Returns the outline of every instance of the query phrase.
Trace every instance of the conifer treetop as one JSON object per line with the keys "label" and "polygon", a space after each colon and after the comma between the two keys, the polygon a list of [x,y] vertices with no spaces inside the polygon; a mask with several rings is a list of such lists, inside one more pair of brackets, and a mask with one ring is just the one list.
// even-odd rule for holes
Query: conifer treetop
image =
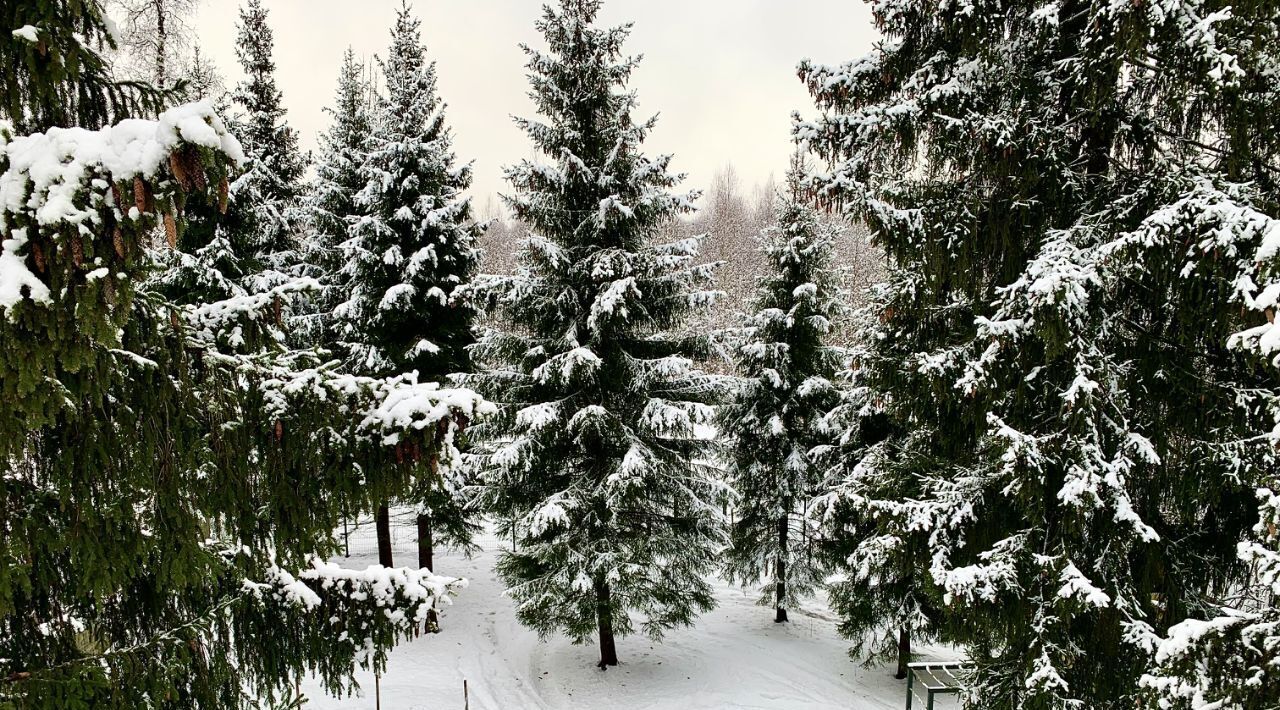
{"label": "conifer treetop", "polygon": [[471,181],[471,164],[457,165],[443,102],[438,94],[435,64],[427,61],[418,20],[405,3],[398,12],[388,56],[381,62],[387,93],[377,101],[371,136],[356,173],[365,183],[354,201],[359,213],[350,217],[350,239],[342,245],[348,261],[338,278],[351,285],[349,297],[335,308],[339,344],[349,365],[359,372],[385,374],[417,370],[424,378],[439,379],[470,368],[466,348],[475,340],[471,330],[476,308],[462,288],[473,280],[480,255],[475,241],[484,228],[471,219],[470,200],[464,193]]}

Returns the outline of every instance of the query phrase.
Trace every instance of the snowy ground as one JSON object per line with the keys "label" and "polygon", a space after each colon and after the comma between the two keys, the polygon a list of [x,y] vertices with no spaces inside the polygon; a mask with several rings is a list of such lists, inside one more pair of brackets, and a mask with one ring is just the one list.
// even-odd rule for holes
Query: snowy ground
{"label": "snowy ground", "polygon": [[[642,710],[735,708],[772,710],[822,708],[852,710],[904,707],[905,682],[893,679],[891,668],[866,669],[846,657],[847,644],[836,635],[831,611],[817,602],[793,613],[789,624],[773,624],[771,610],[753,605],[755,593],[721,583],[717,587],[718,608],[699,618],[694,628],[673,631],[658,645],[643,637],[628,637],[617,642],[621,665],[604,672],[597,670],[595,646],[574,646],[562,637],[541,644],[534,633],[520,626],[492,568],[496,556],[508,543],[486,535],[479,541],[485,550],[469,560],[457,554],[437,552],[437,573],[469,578],[470,585],[441,616],[441,634],[419,638],[396,649],[380,682],[382,710],[462,710],[464,678],[468,683],[471,710],[566,709]],[[373,675],[358,675],[365,697],[339,699],[326,696],[315,684],[303,684],[310,710],[375,708]],[[351,558],[340,562],[357,568],[377,562],[373,526],[366,523],[351,535]],[[412,519],[404,514],[392,523],[398,565],[416,562]],[[939,710],[957,707],[949,699],[938,704]]]}

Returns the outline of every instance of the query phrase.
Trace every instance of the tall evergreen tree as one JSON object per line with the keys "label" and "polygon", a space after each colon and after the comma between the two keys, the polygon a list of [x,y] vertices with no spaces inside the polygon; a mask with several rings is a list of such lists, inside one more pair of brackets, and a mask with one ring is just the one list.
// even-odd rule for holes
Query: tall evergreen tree
{"label": "tall evergreen tree", "polygon": [[230,95],[226,89],[223,76],[217,65],[202,51],[200,43],[196,42],[192,48],[192,57],[183,70],[184,90],[184,98],[191,101],[210,100],[220,115],[227,113],[230,105]]}
{"label": "tall evergreen tree", "polygon": [[[963,624],[976,670],[967,705],[978,708],[1132,708],[1138,701],[1138,681],[1163,633],[1248,577],[1233,548],[1254,523],[1253,486],[1276,463],[1273,449],[1254,434],[1277,380],[1227,343],[1230,335],[1254,323],[1246,304],[1257,298],[1246,268],[1262,236],[1249,212],[1275,212],[1276,93],[1266,88],[1274,57],[1275,4],[1181,0],[1173,3],[1033,2],[923,4],[884,0],[873,7],[884,39],[868,57],[836,68],[802,65],[801,72],[824,115],[796,130],[832,167],[813,181],[822,194],[870,223],[892,262],[870,354],[862,363],[870,404],[884,409],[894,434],[849,469],[843,488],[894,532],[926,532],[929,555],[918,564]],[[861,546],[867,561],[891,562],[874,549],[883,532]]]}
{"label": "tall evergreen tree", "polygon": [[729,476],[738,500],[730,533],[731,546],[726,567],[728,579],[750,583],[768,579],[761,604],[774,604],[776,622],[788,621],[787,609],[809,594],[821,577],[821,559],[814,554],[816,540],[807,511],[810,499],[816,495],[823,476],[810,453],[825,441],[823,417],[838,397],[833,379],[841,361],[841,350],[825,343],[841,305],[830,268],[835,235],[832,226],[821,224],[816,213],[793,193],[777,209],[777,225],[761,234],[761,250],[773,272],[760,277],[743,344],[736,349],[737,372],[745,381],[731,403],[719,412],[720,432],[732,442]]}
{"label": "tall evergreen tree", "polygon": [[231,200],[240,206],[232,211],[226,235],[234,251],[243,262],[244,287],[251,293],[262,292],[286,282],[299,261],[296,226],[300,198],[303,194],[302,179],[308,162],[298,146],[298,134],[286,124],[282,92],[277,88],[273,56],[274,36],[261,0],[249,0],[240,10],[237,28],[236,54],[245,77],[233,91],[235,114],[232,128],[244,147],[248,160],[246,169],[231,185]]}
{"label": "tall evergreen tree", "polygon": [[[314,292],[318,286],[314,279],[303,278],[307,270],[299,230],[304,160],[298,149],[296,133],[284,122],[285,109],[274,79],[273,35],[260,0],[251,0],[240,10],[236,51],[246,78],[231,93],[237,115],[229,121],[229,129],[238,135],[246,157],[223,197],[226,214],[210,218],[196,211],[186,216],[189,235],[179,249],[156,249],[151,252],[160,267],[148,275],[149,285],[176,302],[187,304],[234,298],[260,297],[270,304],[248,330],[232,331],[224,344],[243,352],[275,348],[293,336],[293,344],[304,344],[305,329],[295,328],[296,314],[307,310],[303,294]],[[154,11],[141,2],[144,12]]]}
{"label": "tall evergreen tree", "polygon": [[506,171],[517,193],[506,201],[515,217],[531,226],[518,274],[492,281],[501,328],[486,333],[473,352],[489,369],[473,379],[502,404],[498,423],[476,431],[488,434],[479,461],[484,473],[486,507],[504,517],[519,545],[499,559],[498,570],[517,604],[517,618],[544,636],[563,631],[579,643],[598,635],[601,669],[617,663],[615,637],[641,629],[656,638],[712,607],[713,597],[705,576],[715,565],[723,537],[717,473],[709,462],[711,442],[695,427],[711,420],[721,383],[695,369],[690,358],[707,353],[705,339],[675,333],[690,312],[710,305],[712,267],[695,265],[698,239],[655,245],[653,238],[663,223],[690,210],[693,196],[669,193],[681,178],[668,174],[670,157],[647,158],[640,147],[655,121],[634,122],[635,94],[623,88],[638,61],[621,53],[630,27],[602,29],[595,26],[599,0],[563,0],[558,11],[547,6],[536,25],[550,47],[546,53],[526,47],[533,97],[544,120],[518,121],[547,163],[524,161]]}
{"label": "tall evergreen tree", "polygon": [[[355,206],[364,212],[354,221],[344,253],[348,261],[340,276],[350,296],[337,307],[337,337],[349,367],[357,373],[379,376],[416,371],[421,378],[436,381],[471,368],[467,348],[474,342],[473,323],[477,310],[463,288],[473,280],[480,255],[475,243],[483,228],[470,218],[470,200],[462,194],[471,183],[471,165],[456,165],[442,100],[438,97],[435,64],[427,61],[419,24],[405,3],[398,13],[387,58],[381,64],[387,94],[378,104],[374,130],[357,172],[366,183],[355,199]],[[438,532],[450,542],[468,546],[475,524],[463,506],[456,481],[443,486],[432,485],[416,491],[412,501],[419,511],[421,563],[430,568],[431,533]],[[389,555],[388,515],[384,505],[379,514],[380,548]]]}
{"label": "tall evergreen tree", "polygon": [[839,617],[838,631],[853,642],[849,655],[868,664],[896,661],[896,678],[907,678],[914,644],[932,642],[955,643],[964,639],[963,624],[955,624],[925,563],[930,557],[929,530],[905,525],[900,517],[883,512],[884,501],[910,501],[921,495],[919,481],[870,462],[893,461],[904,431],[887,413],[886,397],[872,385],[874,369],[866,366],[876,360],[886,299],[894,287],[884,284],[871,288],[871,303],[854,314],[854,342],[849,351],[850,370],[842,374],[839,403],[824,415],[820,426],[831,438],[815,455],[827,471],[823,491],[813,501],[811,513],[820,526],[821,556],[832,573],[825,585],[830,606]]}
{"label": "tall evergreen tree", "polygon": [[259,350],[244,356],[235,344],[271,306],[271,294],[177,304],[147,288],[146,243],[159,228],[179,250],[197,246],[199,234],[182,229],[189,215],[216,220],[232,162],[244,159],[238,144],[204,103],[163,112],[157,121],[129,120],[97,131],[54,129],[19,137],[0,124],[0,191],[12,198],[0,206],[0,392],[7,405],[0,414],[0,630],[0,706],[8,708],[242,708],[293,698],[296,678],[314,672],[335,692],[351,689],[354,666],[381,667],[390,644],[412,632],[451,583],[419,570],[344,570],[321,560],[338,549],[333,532],[341,511],[368,508],[372,500],[403,493],[414,479],[455,465],[453,417],[475,416],[475,396],[406,380],[356,378],[309,367],[294,353]]}
{"label": "tall evergreen tree", "polygon": [[334,309],[350,295],[343,271],[347,262],[345,249],[353,227],[367,211],[357,204],[357,198],[368,182],[361,168],[370,144],[373,122],[369,88],[364,77],[365,69],[349,47],[344,55],[333,105],[325,109],[331,119],[330,127],[320,138],[320,156],[316,166],[316,174],[303,205],[306,222],[306,240],[303,258],[307,274],[318,281],[320,288],[300,320],[304,339],[330,350],[336,350],[338,344]]}

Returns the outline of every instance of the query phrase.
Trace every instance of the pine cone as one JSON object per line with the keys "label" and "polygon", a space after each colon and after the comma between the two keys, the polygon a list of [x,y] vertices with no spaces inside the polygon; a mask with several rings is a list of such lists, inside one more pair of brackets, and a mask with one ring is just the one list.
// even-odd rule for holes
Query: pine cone
{"label": "pine cone", "polygon": [[185,192],[191,191],[191,181],[190,177],[187,173],[180,152],[176,151],[169,155],[169,167],[180,188]]}
{"label": "pine cone", "polygon": [[122,195],[122,192],[118,183],[113,183],[111,186],[111,190],[114,202],[116,206],[122,213],[126,212],[126,208],[124,204],[124,199]]}
{"label": "pine cone", "polygon": [[280,420],[275,420],[274,432],[276,441],[279,442],[282,440],[283,434],[283,426]]}
{"label": "pine cone", "polygon": [[116,305],[116,292],[113,279],[104,279],[102,289],[104,301],[109,305]]}
{"label": "pine cone", "polygon": [[134,205],[140,213],[145,213],[149,211],[150,201],[150,191],[144,180],[139,176],[134,178],[133,190],[134,196]]}
{"label": "pine cone", "polygon": [[190,147],[184,153],[185,167],[192,180],[197,191],[203,192],[207,190],[208,186],[208,180],[198,152],[195,148]]}
{"label": "pine cone", "polygon": [[82,240],[78,234],[72,236],[70,241],[72,260],[74,265],[78,268],[83,266],[84,257]]}
{"label": "pine cone", "polygon": [[218,206],[220,214],[225,215],[228,209],[229,193],[229,186],[226,176],[222,177],[218,187]]}
{"label": "pine cone", "polygon": [[43,250],[39,243],[34,243],[32,249],[32,254],[38,272],[44,273],[46,269],[46,262]]}
{"label": "pine cone", "polygon": [[119,258],[124,259],[126,256],[126,246],[122,230],[118,224],[116,224],[113,230],[112,238],[115,250]]}
{"label": "pine cone", "polygon": [[178,235],[176,222],[172,214],[166,213],[163,218],[163,223],[167,241],[171,249],[177,249],[177,239]]}

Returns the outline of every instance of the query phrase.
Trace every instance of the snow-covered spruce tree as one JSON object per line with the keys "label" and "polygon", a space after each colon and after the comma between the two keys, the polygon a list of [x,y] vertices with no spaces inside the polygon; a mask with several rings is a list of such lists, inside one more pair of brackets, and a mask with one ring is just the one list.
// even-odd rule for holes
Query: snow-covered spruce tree
{"label": "snow-covered spruce tree", "polygon": [[622,54],[629,27],[602,29],[594,26],[599,0],[563,0],[558,11],[547,6],[536,25],[550,48],[545,52],[526,47],[534,100],[544,120],[518,121],[547,163],[523,161],[506,172],[517,193],[506,201],[515,217],[531,226],[517,275],[492,280],[500,328],[487,332],[472,352],[489,369],[471,379],[502,405],[494,425],[477,428],[486,508],[505,521],[519,544],[497,562],[521,621],[545,636],[562,632],[579,643],[598,635],[601,669],[618,663],[614,637],[641,629],[656,639],[712,607],[713,598],[705,576],[716,564],[723,536],[719,477],[708,462],[712,443],[696,427],[710,420],[723,384],[695,369],[691,359],[709,351],[704,338],[675,334],[691,311],[710,306],[712,267],[695,265],[698,239],[655,245],[652,239],[662,223],[690,210],[693,196],[669,193],[680,179],[668,173],[670,157],[647,158],[640,148],[654,121],[633,122],[636,95],[623,89],[638,60]]}
{"label": "snow-covered spruce tree", "polygon": [[226,89],[223,76],[217,65],[202,52],[201,46],[198,42],[193,45],[191,61],[184,67],[183,77],[185,98],[191,101],[208,100],[212,101],[214,107],[220,114],[226,112],[230,104],[230,96]]}
{"label": "snow-covered spruce tree", "polygon": [[404,493],[416,478],[456,464],[454,419],[475,416],[475,396],[403,380],[373,380],[300,367],[292,354],[261,351],[245,356],[222,346],[271,307],[272,293],[178,306],[145,289],[145,242],[160,223],[183,242],[186,215],[217,212],[220,191],[241,149],[206,105],[197,104],[162,113],[158,121],[131,120],[97,131],[63,130],[18,137],[0,126],[0,192],[15,198],[0,209],[0,395],[8,404],[0,419],[0,651],[0,708],[241,708],[291,697],[298,676],[316,672],[334,692],[350,688],[355,664],[379,667],[389,646],[419,625],[452,583],[420,570],[344,570],[320,561],[338,548],[332,533],[342,511],[368,508],[373,500]]}
{"label": "snow-covered spruce tree", "polygon": [[272,56],[274,41],[266,10],[259,0],[249,0],[238,12],[236,54],[245,77],[233,91],[234,117],[232,129],[242,143],[248,160],[244,172],[232,182],[230,199],[236,205],[225,227],[226,237],[244,265],[242,285],[249,293],[260,293],[288,281],[299,261],[297,226],[307,160],[300,150],[297,133],[286,124],[282,96],[274,76],[276,66]]}
{"label": "snow-covered spruce tree", "polygon": [[[1277,93],[1270,82],[1277,11],[1273,3],[1174,2],[1119,4],[1086,1],[923,4],[883,0],[873,10],[885,38],[868,57],[836,68],[802,64],[801,72],[824,115],[796,130],[831,166],[813,185],[871,225],[891,264],[871,354],[861,363],[871,405],[886,412],[892,436],[849,469],[844,486],[892,532],[926,531],[929,553],[920,563],[964,627],[976,671],[966,704],[979,708],[1134,707],[1140,679],[1163,632],[1189,616],[1202,616],[1249,575],[1233,549],[1257,519],[1252,488],[1275,463],[1270,443],[1255,434],[1276,378],[1227,345],[1229,336],[1254,323],[1245,305],[1259,296],[1240,269],[1252,259],[1260,234],[1245,212],[1275,210]],[[885,533],[882,527],[860,550],[873,565]]]}
{"label": "snow-covered spruce tree", "polygon": [[822,577],[821,557],[815,554],[816,538],[806,511],[823,478],[809,453],[826,441],[822,416],[833,407],[838,397],[833,379],[841,364],[841,350],[825,343],[841,305],[830,267],[835,230],[821,224],[815,212],[794,195],[778,204],[777,225],[761,234],[761,251],[773,272],[759,278],[744,340],[734,353],[738,374],[744,380],[731,402],[719,411],[719,430],[731,443],[728,473],[737,501],[732,522],[726,570],[729,580],[750,583],[767,580],[760,603],[775,606],[775,622],[788,621],[787,610],[809,594]]}
{"label": "snow-covered spruce tree", "polygon": [[368,182],[361,169],[370,142],[372,119],[364,65],[356,60],[353,52],[349,47],[344,55],[333,104],[325,109],[331,118],[330,128],[320,136],[320,151],[315,176],[303,205],[306,227],[306,239],[303,248],[303,273],[319,282],[319,291],[312,296],[304,312],[293,320],[302,340],[336,352],[338,342],[333,312],[336,306],[346,300],[349,294],[343,271],[346,261],[344,246],[351,236],[351,229],[366,212],[357,203],[357,197]]}
{"label": "snow-covered spruce tree", "polygon": [[[337,340],[351,371],[376,377],[416,371],[423,380],[439,381],[451,374],[470,370],[468,347],[474,342],[473,323],[477,310],[463,288],[473,280],[480,255],[475,243],[483,228],[471,219],[469,199],[462,194],[472,181],[470,164],[456,165],[443,103],[437,93],[435,64],[427,61],[418,21],[404,3],[398,13],[387,58],[380,63],[387,93],[377,105],[374,129],[358,170],[366,184],[355,198],[355,206],[364,213],[355,220],[343,253],[348,263],[338,277],[346,286],[349,297],[336,307]],[[476,525],[462,505],[456,485],[432,486],[415,491],[411,501],[419,510],[420,564],[431,567],[432,532],[455,544],[468,546]],[[379,513],[381,547],[387,552],[386,507]]]}
{"label": "snow-covered spruce tree", "polygon": [[98,128],[111,121],[134,115],[157,112],[170,102],[171,94],[148,85],[115,79],[107,54],[119,47],[113,26],[99,0],[41,0],[37,2],[7,2],[0,9],[0,85],[0,117],[8,121],[19,134],[33,132],[53,126]]}
{"label": "snow-covered spruce tree", "polygon": [[825,585],[829,605],[839,615],[839,633],[854,642],[849,655],[869,665],[896,661],[896,678],[906,678],[914,642],[955,642],[963,637],[963,628],[952,625],[940,592],[929,574],[928,530],[907,526],[900,517],[885,512],[880,502],[912,499],[921,493],[917,480],[873,463],[894,460],[902,432],[886,414],[886,397],[872,386],[870,376],[876,369],[867,366],[878,356],[880,324],[886,298],[895,287],[885,284],[871,289],[871,303],[854,313],[854,341],[849,350],[850,369],[841,373],[838,404],[823,415],[820,429],[828,433],[830,441],[812,452],[826,473],[821,493],[812,501],[810,512],[820,530],[822,561],[832,573]]}
{"label": "snow-covered spruce tree", "polygon": [[[1238,588],[1228,588],[1200,618],[1187,619],[1172,627],[1157,649],[1153,667],[1141,683],[1151,691],[1150,705],[1165,710],[1208,710],[1212,708],[1267,710],[1280,706],[1280,553],[1280,480],[1274,464],[1259,477],[1257,523],[1237,542],[1239,560],[1251,570],[1253,576]],[[1230,344],[1258,357],[1275,377],[1280,366],[1280,335],[1274,316],[1280,285],[1280,200],[1273,183],[1268,195],[1257,194],[1250,184],[1243,193],[1190,196],[1180,207],[1183,214],[1169,213],[1156,224],[1197,220],[1204,231],[1214,230],[1219,249],[1237,241],[1237,258],[1232,260],[1240,270],[1231,281],[1240,288],[1239,297],[1257,325],[1232,336]],[[1257,395],[1266,401],[1266,415],[1257,422],[1269,447],[1280,448],[1280,395],[1273,384],[1270,391]],[[1273,166],[1278,153],[1274,141],[1262,159]]]}

